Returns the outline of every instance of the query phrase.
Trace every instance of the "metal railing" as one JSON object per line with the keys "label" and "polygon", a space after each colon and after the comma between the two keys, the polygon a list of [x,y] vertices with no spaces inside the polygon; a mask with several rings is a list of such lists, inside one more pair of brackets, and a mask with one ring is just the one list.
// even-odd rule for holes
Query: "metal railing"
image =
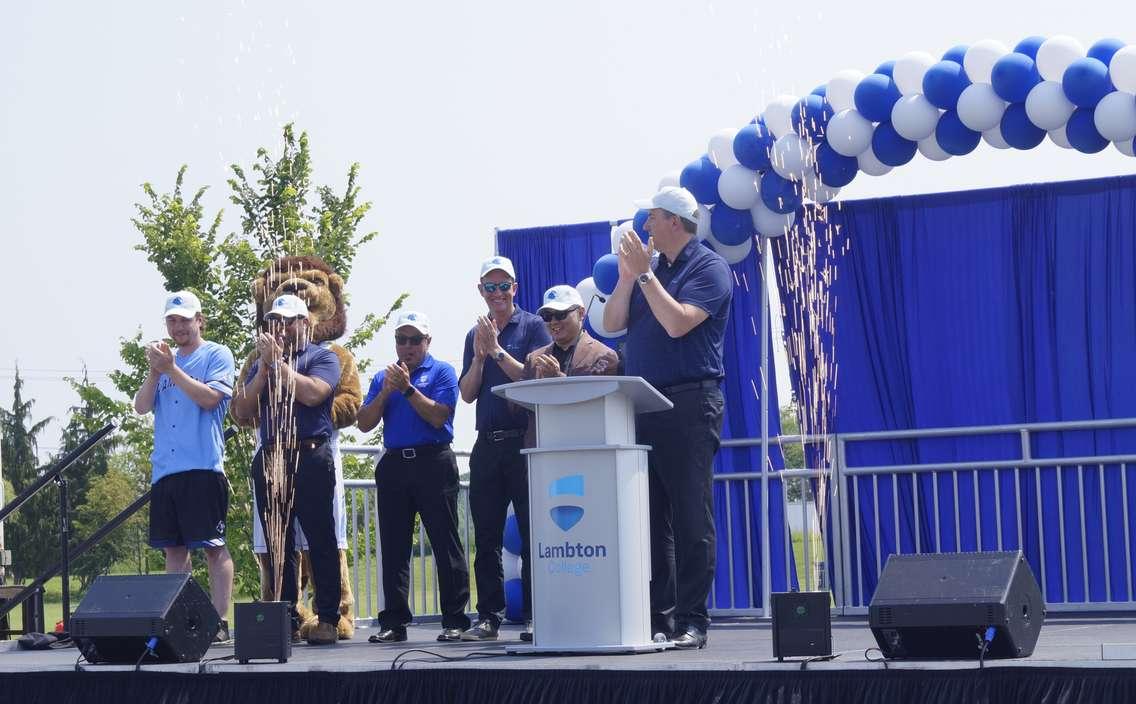
{"label": "metal railing", "polygon": [[[715,502],[725,510],[717,511],[718,542],[730,547],[718,569],[709,604],[713,614],[767,615],[764,606],[769,591],[831,588],[835,607],[840,614],[865,614],[875,583],[889,553],[1023,549],[1032,565],[1050,610],[1132,610],[1136,605],[1133,593],[1136,515],[1130,515],[1129,471],[1136,468],[1136,455],[1112,454],[1040,458],[1034,449],[1039,439],[1053,434],[1136,429],[1136,419],[968,427],[770,438],[764,456],[775,446],[799,445],[831,458],[831,469],[746,466],[745,452],[734,452],[733,465],[746,471],[714,475]],[[370,480],[348,480],[349,543],[356,557],[353,572],[357,619],[370,622],[381,609],[380,555],[376,538],[375,485]],[[1017,436],[1017,458],[979,458],[962,461],[914,461],[885,465],[849,465],[849,448],[883,442],[898,454],[920,455],[919,443],[960,439],[1000,435]],[[438,615],[438,601],[427,537],[420,524],[411,568],[411,605],[416,616]],[[467,485],[463,482],[459,500],[459,529],[468,561],[473,547]],[[801,531],[790,530],[788,493],[793,486],[805,498],[794,508],[801,513]],[[723,440],[723,452],[749,449],[758,457],[762,438]],[[1057,515],[1047,515],[1042,487],[1056,487]],[[1093,549],[1104,555],[1103,571],[1090,569],[1086,556]],[[822,512],[813,513],[807,505],[815,491],[825,499]],[[1046,549],[1048,539],[1058,542],[1059,564],[1053,564]],[[379,447],[342,447],[343,452],[379,454]],[[1123,576],[1109,560],[1123,551]],[[1107,500],[1110,490],[1120,491],[1118,500]],[[1103,589],[1108,598],[1091,598]],[[1067,546],[1069,535],[1080,542]]]}

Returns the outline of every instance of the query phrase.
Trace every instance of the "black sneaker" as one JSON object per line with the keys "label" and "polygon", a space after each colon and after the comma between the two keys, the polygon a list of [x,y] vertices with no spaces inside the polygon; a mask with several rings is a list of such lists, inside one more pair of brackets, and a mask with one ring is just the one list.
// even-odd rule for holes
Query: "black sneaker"
{"label": "black sneaker", "polygon": [[407,632],[403,629],[388,628],[383,630],[376,634],[371,635],[368,640],[371,643],[395,643],[407,641]]}
{"label": "black sneaker", "polygon": [[520,635],[520,640],[524,642],[533,642],[533,623],[531,619],[530,620],[526,620],[524,628]]}
{"label": "black sneaker", "polygon": [[483,618],[461,634],[461,641],[486,641],[498,639],[498,627],[489,619]]}
{"label": "black sneaker", "polygon": [[437,642],[449,642],[460,641],[462,638],[463,629],[456,627],[444,627],[437,637]]}
{"label": "black sneaker", "polygon": [[228,623],[226,619],[221,619],[219,628],[213,639],[212,644],[215,645],[224,645],[232,642]]}

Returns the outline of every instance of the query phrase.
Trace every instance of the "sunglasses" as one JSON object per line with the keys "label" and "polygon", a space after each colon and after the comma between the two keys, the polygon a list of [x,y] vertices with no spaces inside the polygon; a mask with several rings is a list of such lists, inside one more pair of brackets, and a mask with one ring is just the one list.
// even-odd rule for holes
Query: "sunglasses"
{"label": "sunglasses", "polygon": [[558,322],[563,321],[576,309],[574,308],[563,311],[542,311],[538,314],[544,322],[547,323],[554,321],[554,320]]}
{"label": "sunglasses", "polygon": [[514,286],[513,282],[505,281],[507,282],[495,283],[491,282],[483,283],[481,285],[482,290],[487,293],[493,293],[499,290],[502,292],[509,292]]}
{"label": "sunglasses", "polygon": [[421,335],[406,336],[402,335],[396,335],[395,338],[396,344],[401,345],[411,345],[416,346],[421,344],[426,337],[427,336]]}
{"label": "sunglasses", "polygon": [[289,326],[296,323],[297,321],[301,319],[300,316],[296,316],[288,318],[281,316],[269,316],[265,319],[272,324],[281,324],[285,326]]}

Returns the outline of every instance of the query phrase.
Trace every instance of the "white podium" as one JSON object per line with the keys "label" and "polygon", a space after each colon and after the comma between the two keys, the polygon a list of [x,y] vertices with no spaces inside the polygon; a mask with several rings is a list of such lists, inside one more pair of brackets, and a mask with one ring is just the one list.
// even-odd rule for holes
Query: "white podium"
{"label": "white podium", "polygon": [[652,642],[649,606],[650,557],[647,446],[635,444],[635,414],[670,409],[673,404],[640,377],[612,376],[582,376],[523,381],[494,387],[492,392],[536,412],[536,448],[523,450],[528,462],[530,533],[534,634],[533,644],[507,647],[508,653],[573,652],[601,653],[658,651],[672,644]]}

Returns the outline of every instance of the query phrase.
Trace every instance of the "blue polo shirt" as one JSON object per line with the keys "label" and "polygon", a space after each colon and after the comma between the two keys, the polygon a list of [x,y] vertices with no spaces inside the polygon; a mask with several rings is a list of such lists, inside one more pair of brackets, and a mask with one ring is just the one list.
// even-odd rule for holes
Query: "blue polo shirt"
{"label": "blue polo shirt", "polygon": [[625,353],[625,374],[640,376],[657,388],[724,377],[723,345],[732,296],[733,279],[729,266],[721,256],[704,246],[695,238],[691,238],[672,263],[661,253],[653,267],[654,275],[677,302],[697,306],[708,313],[708,318],[679,339],[670,337],[651,311],[640,287],[637,283],[631,293]]}
{"label": "blue polo shirt", "polygon": [[[295,431],[294,438],[298,440],[318,436],[332,437],[335,431],[331,418],[331,409],[341,372],[339,359],[333,351],[310,342],[302,351],[289,360],[290,366],[300,374],[322,380],[330,385],[332,391],[322,403],[311,408],[297,401],[293,401],[291,412]],[[260,395],[260,415],[259,432],[262,446],[269,444],[280,430],[270,419],[282,417],[286,409],[271,410],[269,403],[269,393],[267,387]],[[259,358],[250,365],[246,378],[246,383],[254,377],[258,370]]]}
{"label": "blue polo shirt", "polygon": [[210,341],[205,341],[191,353],[184,355],[179,351],[174,358],[175,365],[192,378],[222,393],[224,397],[215,409],[208,411],[200,407],[165,374],[160,375],[154,399],[154,445],[152,455],[152,484],[168,475],[189,470],[204,470],[223,471],[223,422],[232,394],[235,374],[233,354],[226,346]]}
{"label": "blue polo shirt", "polygon": [[[484,362],[481,386],[476,404],[476,430],[481,431],[524,429],[528,426],[528,414],[523,408],[511,406],[508,401],[492,393],[492,387],[512,382],[495,360],[487,358]],[[528,353],[553,342],[541,317],[516,307],[506,327],[498,333],[498,343],[510,356],[523,363]],[[466,376],[474,360],[473,343],[476,326],[466,335],[461,376]]]}
{"label": "blue polo shirt", "polygon": [[[458,396],[458,381],[453,365],[440,361],[427,354],[420,366],[410,372],[410,383],[425,397],[449,407],[451,411],[442,428],[435,428],[422,418],[402,394],[394,393],[387,399],[383,414],[383,439],[386,449],[398,449],[426,445],[451,443],[453,436],[453,418]],[[386,374],[385,369],[374,375],[363,405],[371,403],[380,393]]]}

